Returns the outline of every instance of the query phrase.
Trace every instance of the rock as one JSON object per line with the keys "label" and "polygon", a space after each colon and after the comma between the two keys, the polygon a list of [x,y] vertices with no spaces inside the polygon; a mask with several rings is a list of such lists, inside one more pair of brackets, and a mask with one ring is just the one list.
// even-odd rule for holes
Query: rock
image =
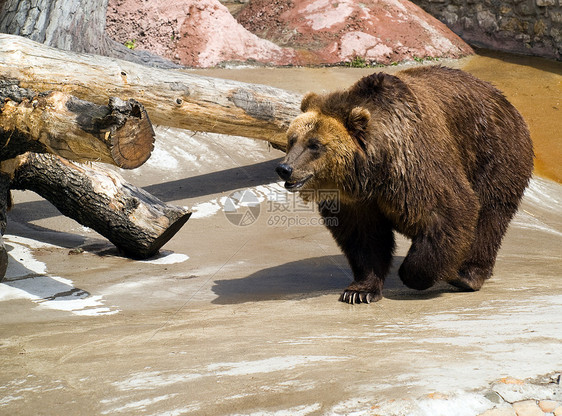
{"label": "rock", "polygon": [[540,409],[535,400],[528,400],[524,401],[513,403],[513,408],[518,416],[544,416],[544,412]]}
{"label": "rock", "polygon": [[494,391],[489,391],[484,394],[484,397],[491,402],[496,404],[503,403],[503,399]]}
{"label": "rock", "polygon": [[479,26],[485,31],[489,33],[494,32],[498,30],[498,26],[495,15],[489,11],[485,10],[477,13],[477,21]]}
{"label": "rock", "polygon": [[202,67],[212,67],[224,62],[253,60],[259,62],[277,65],[284,65],[295,61],[295,51],[278,46],[251,33],[238,24],[227,8],[216,0],[172,0],[164,2],[153,0],[140,2],[132,0],[110,0],[108,5],[107,20],[107,32],[111,38],[122,43],[134,40],[135,48],[147,50],[173,61],[187,66]]}
{"label": "rock", "polygon": [[141,50],[146,50],[186,66],[209,67],[232,61],[253,62],[277,65],[299,65],[336,64],[359,59],[359,63],[379,63],[388,64],[408,59],[431,57],[445,57],[456,58],[472,53],[472,49],[444,25],[417,6],[405,0],[365,0],[361,2],[350,0],[331,1],[325,0],[252,0],[238,15],[238,23],[223,4],[216,0],[150,0],[139,2],[132,0],[109,0],[107,15],[107,33],[115,40]]}
{"label": "rock", "polygon": [[544,7],[551,6],[555,6],[556,4],[556,0],[536,0],[536,2],[537,6]]}
{"label": "rock", "polygon": [[541,410],[546,413],[550,413],[554,412],[555,409],[561,405],[557,402],[552,400],[541,400],[538,404]]}
{"label": "rock", "polygon": [[[492,0],[479,1],[471,0],[450,0],[444,3],[433,0],[411,0],[416,4],[420,6],[440,20],[445,22],[453,31],[461,36],[463,40],[481,47],[513,53],[536,55],[557,60],[561,60],[562,50],[562,44],[557,36],[560,28],[560,4],[558,0],[512,0],[504,2]],[[449,5],[453,5],[457,8],[452,10]]]}
{"label": "rock", "polygon": [[238,21],[250,31],[279,45],[294,48],[299,56],[301,63],[318,63],[333,64],[352,61],[358,57],[368,62],[387,64],[417,57],[448,57],[455,58],[472,53],[471,49],[443,24],[409,1],[401,0],[366,0],[359,2],[352,0],[343,0],[336,2],[325,0],[304,0],[297,2],[289,0],[253,0],[237,17]]}
{"label": "rock", "polygon": [[511,403],[534,399],[545,400],[555,400],[560,392],[559,386],[554,384],[542,385],[538,385],[527,383],[507,384],[501,381],[492,385],[492,389],[502,397],[506,401]]}

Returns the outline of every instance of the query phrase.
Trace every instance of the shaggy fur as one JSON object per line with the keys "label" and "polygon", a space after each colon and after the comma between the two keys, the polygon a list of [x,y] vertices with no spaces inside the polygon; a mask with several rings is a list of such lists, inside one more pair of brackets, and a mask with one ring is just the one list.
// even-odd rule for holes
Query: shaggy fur
{"label": "shaggy fur", "polygon": [[394,248],[394,229],[410,238],[413,243],[399,271],[400,278],[409,287],[420,290],[430,288],[436,281],[443,280],[465,290],[479,290],[486,279],[490,278],[501,241],[516,210],[533,171],[533,151],[528,129],[522,117],[496,88],[462,71],[436,66],[412,68],[394,76],[377,72],[360,80],[348,90],[322,95],[307,93],[301,104],[303,114],[296,118],[288,129],[288,154],[277,170],[290,191],[333,189],[339,190],[340,208],[338,213],[329,212],[318,199],[323,216],[337,216],[337,224],[328,228],[348,259],[354,275],[354,281],[343,293],[340,300],[350,303],[375,301],[381,298],[384,279],[388,271]]}

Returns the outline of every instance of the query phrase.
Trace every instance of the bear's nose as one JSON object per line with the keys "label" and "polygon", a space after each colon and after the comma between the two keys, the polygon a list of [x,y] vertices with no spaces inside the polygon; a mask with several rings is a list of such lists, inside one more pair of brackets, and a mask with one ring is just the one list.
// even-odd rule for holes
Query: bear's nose
{"label": "bear's nose", "polygon": [[277,166],[276,171],[279,176],[284,180],[289,180],[292,174],[293,170],[293,168],[288,165],[284,163],[282,163]]}

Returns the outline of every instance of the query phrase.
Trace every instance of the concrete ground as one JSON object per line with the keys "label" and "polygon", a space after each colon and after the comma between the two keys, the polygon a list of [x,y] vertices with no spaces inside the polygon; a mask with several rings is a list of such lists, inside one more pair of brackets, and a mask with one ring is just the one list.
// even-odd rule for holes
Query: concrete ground
{"label": "concrete ground", "polygon": [[[88,415],[99,414],[166,415],[479,415],[495,407],[508,409],[507,403],[529,399],[561,400],[558,373],[562,368],[562,289],[560,282],[562,267],[562,185],[536,176],[500,250],[494,276],[478,293],[462,293],[444,283],[422,293],[403,287],[396,271],[410,244],[400,237],[393,268],[384,288],[384,298],[375,304],[354,306],[338,302],[338,296],[351,279],[349,267],[314,210],[283,190],[273,170],[282,153],[250,139],[195,133],[158,127],[156,149],[151,159],[138,170],[121,173],[130,181],[169,203],[191,206],[195,214],[154,260],[134,261],[120,256],[112,245],[96,233],[59,214],[50,204],[30,192],[15,192],[15,207],[10,214],[5,240],[11,258],[6,281],[0,284],[0,415]],[[251,207],[235,205],[241,199],[259,202]]]}

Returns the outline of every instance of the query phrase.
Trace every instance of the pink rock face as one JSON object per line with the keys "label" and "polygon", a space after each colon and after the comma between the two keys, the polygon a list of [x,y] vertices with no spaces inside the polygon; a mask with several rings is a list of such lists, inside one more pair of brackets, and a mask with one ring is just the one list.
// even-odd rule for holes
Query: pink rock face
{"label": "pink rock face", "polygon": [[260,38],[243,28],[232,16],[226,7],[216,1],[210,0],[196,0],[191,2],[188,15],[179,29],[181,38],[178,42],[177,49],[180,60],[184,65],[207,67],[213,66],[226,61],[238,61],[255,60],[260,62],[281,65],[293,61],[295,54],[292,49],[282,48],[271,42]]}
{"label": "pink rock face", "polygon": [[151,0],[140,2],[133,0],[110,0],[108,6],[106,30],[110,37],[121,43],[134,40],[136,48],[150,51],[173,61],[187,66],[202,67],[213,67],[223,62],[254,60],[260,62],[281,65],[294,61],[295,53],[291,48],[283,48],[269,41],[259,38],[240,25],[223,5],[216,0],[171,0],[164,2],[157,0]]}
{"label": "pink rock face", "polygon": [[281,46],[294,47],[298,52],[306,50],[310,53],[298,54],[311,59],[310,55],[315,56],[317,62],[332,64],[350,61],[359,57],[368,62],[386,64],[414,58],[439,57],[457,58],[472,53],[472,49],[442,23],[425,12],[420,8],[407,0],[293,0],[254,0],[238,15],[238,21],[252,32]]}
{"label": "pink rock face", "polygon": [[107,16],[107,33],[120,43],[135,40],[135,48],[147,50],[183,65],[198,67],[209,67],[231,61],[253,61],[276,65],[297,65],[334,64],[350,61],[358,57],[368,62],[386,64],[416,57],[458,57],[472,53],[471,49],[444,25],[410,2],[403,0],[291,0],[254,0],[238,15],[238,23],[218,0],[148,0],[140,2],[131,0],[109,0]]}

